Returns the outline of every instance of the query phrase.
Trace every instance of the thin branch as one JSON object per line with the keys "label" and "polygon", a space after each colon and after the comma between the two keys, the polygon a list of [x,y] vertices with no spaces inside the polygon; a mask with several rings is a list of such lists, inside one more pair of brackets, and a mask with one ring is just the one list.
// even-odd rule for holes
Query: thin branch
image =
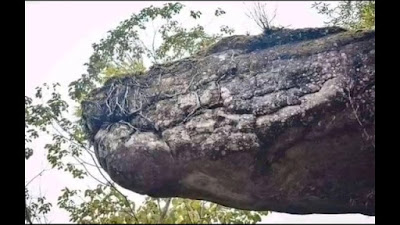
{"label": "thin branch", "polygon": [[153,64],[158,64],[157,57],[154,52],[149,49],[142,40],[138,39],[139,43],[140,41],[142,45],[145,49],[151,56],[153,58],[152,60]]}
{"label": "thin branch", "polygon": [[112,112],[109,113],[108,116],[112,115],[112,113],[116,110],[118,103],[118,102],[119,89],[117,89],[116,87],[116,92],[118,92],[114,95],[116,95],[116,103],[112,111]]}
{"label": "thin branch", "polygon": [[[161,199],[157,198],[157,203],[160,214],[162,214],[162,212],[160,204],[160,200]],[[159,223],[161,223],[161,215],[158,222]]]}
{"label": "thin branch", "polygon": [[110,99],[113,92],[115,88],[114,85],[114,83],[112,83],[109,91],[107,94],[107,97],[105,101],[107,107],[109,111],[109,114],[112,114],[111,106],[110,108],[108,101],[109,103],[109,99]]}
{"label": "thin branch", "polygon": [[96,167],[101,175],[108,183],[108,185],[106,185],[111,187],[124,197],[125,200],[128,204],[131,211],[132,215],[136,220],[137,222],[139,221],[136,216],[136,215],[133,210],[129,201],[127,198],[127,196],[123,194],[120,190],[117,189],[113,183],[108,179],[107,178],[103,173],[100,168],[101,168],[97,163],[97,162],[92,155],[90,155],[92,159],[96,166]]}
{"label": "thin branch", "polygon": [[83,164],[93,167],[95,167],[97,166],[84,160],[77,157],[79,159],[80,159]]}
{"label": "thin branch", "polygon": [[[137,222],[139,222],[133,210],[129,201],[126,196],[121,191],[117,189],[113,183],[104,175],[100,168],[101,168],[97,163],[96,159],[94,157],[91,153],[86,147],[85,145],[78,140],[76,140],[82,148],[86,150],[89,154],[99,172],[104,179],[108,182],[108,186],[112,187],[115,190],[124,197],[124,198],[128,204],[132,214],[132,217],[136,219]],[[72,135],[72,133],[66,130],[61,126],[60,127],[60,122],[56,116],[54,115],[52,115],[53,118],[56,122],[59,127],[65,132],[71,136],[71,138],[69,141],[73,142],[72,141],[72,137],[74,137],[74,135]]]}
{"label": "thin branch", "polygon": [[124,108],[120,105],[118,99],[118,95],[116,98],[116,107],[117,105],[120,109],[121,113],[126,114],[126,112]]}
{"label": "thin branch", "polygon": [[[92,167],[96,167],[96,166],[83,160],[84,159],[79,159],[83,162],[82,163]],[[81,165],[81,163],[73,163],[70,165]]]}
{"label": "thin branch", "polygon": [[134,65],[137,61],[137,59],[133,59],[132,56],[131,57],[129,53],[127,54],[126,55],[128,59],[128,63],[131,65]]}
{"label": "thin branch", "polygon": [[[103,173],[100,168],[101,168],[97,163],[96,159],[94,157],[86,147],[83,143],[81,143],[77,140],[80,146],[88,152],[95,165],[95,166],[103,178],[107,181],[108,185],[104,183],[99,181],[98,179],[93,176],[92,177],[101,183],[107,186],[109,186],[111,187],[123,196],[126,201],[127,201],[133,217],[137,220],[135,221],[139,221],[136,216],[126,196],[118,190],[115,186]],[[71,135],[72,136],[70,132],[65,130],[64,128],[60,126],[62,130]],[[54,118],[57,122],[57,123],[60,122],[56,119],[58,118]],[[71,139],[70,141],[72,141]]]}
{"label": "thin branch", "polygon": [[84,164],[84,163],[80,161],[82,159],[77,158],[79,157],[73,156],[76,161],[78,161],[79,164],[83,166],[85,170],[88,174],[90,176],[97,181],[102,184],[106,186],[107,186],[107,184],[101,181],[93,175],[92,175]]}
{"label": "thin branch", "polygon": [[[78,161],[79,164],[83,166],[86,171],[89,175],[90,176],[97,181],[102,184],[107,186],[107,184],[101,181],[91,174],[84,164],[87,164],[94,167],[98,168],[98,165],[91,164],[87,162],[82,159],[80,159],[77,157],[73,155],[72,155],[75,160]],[[74,144],[79,146],[84,149],[87,150],[87,148],[81,143],[79,143],[79,144],[75,142],[70,139],[66,138],[59,130],[55,128],[53,124],[52,123],[53,128],[58,132],[60,136],[66,139]],[[95,163],[95,161],[92,155],[91,155],[89,151],[89,154],[92,158]],[[56,122],[60,127],[61,129],[65,131],[65,129],[64,129]],[[106,180],[108,181],[107,178]],[[69,133],[68,131],[67,133]]]}
{"label": "thin branch", "polygon": [[160,222],[161,224],[164,220],[170,205],[172,198],[169,198],[167,201],[162,213],[160,220]]}
{"label": "thin branch", "polygon": [[101,168],[97,163],[93,156],[91,154],[92,159],[96,165],[98,170],[103,178],[108,182],[108,185],[105,185],[111,187],[116,191],[123,196],[125,200],[128,204],[130,210],[132,214],[132,218],[133,216],[137,222],[139,222],[138,218],[136,216],[126,195],[124,195],[121,191],[116,188],[113,182],[109,181],[105,175],[103,173],[100,168]]}
{"label": "thin branch", "polygon": [[[93,158],[92,154],[93,152],[85,146],[85,144],[81,142],[80,141],[75,139],[76,141],[77,142],[73,141],[73,139],[74,135],[70,132],[66,130],[61,126],[60,127],[59,122],[56,117],[55,119],[57,124],[62,130],[63,131],[69,135],[70,137],[71,138],[67,140],[69,141],[76,144],[77,145],[84,149],[89,153],[92,158]],[[63,138],[64,136],[60,133],[62,132],[60,132],[56,129],[60,134]],[[53,128],[55,128],[54,125]]]}
{"label": "thin branch", "polygon": [[124,99],[122,103],[122,108],[124,108],[126,103],[126,105],[128,105],[127,96],[129,92],[129,86],[126,86],[125,94],[124,95]]}
{"label": "thin branch", "polygon": [[41,172],[36,175],[28,182],[27,183],[25,186],[26,187],[33,181],[38,177],[40,176],[45,172],[51,169],[43,169]]}
{"label": "thin branch", "polygon": [[277,11],[276,7],[274,11],[270,16],[266,9],[266,3],[262,3],[259,2],[255,3],[251,10],[248,10],[248,13],[246,13],[246,16],[253,20],[257,25],[259,27],[264,30],[267,30],[272,28],[274,19],[275,19],[276,15],[276,9]]}
{"label": "thin branch", "polygon": [[125,125],[126,125],[131,128],[135,130],[135,131],[139,131],[139,129],[135,127],[131,124],[125,121],[122,120],[118,122]]}
{"label": "thin branch", "polygon": [[155,47],[155,39],[157,34],[159,30],[159,26],[156,30],[154,27],[154,20],[152,20],[152,26],[154,31],[152,41],[152,51],[155,52],[156,52]]}
{"label": "thin branch", "polygon": [[[75,142],[73,139],[72,133],[71,133],[67,131],[62,127],[60,125],[56,120],[56,124],[65,132],[69,135],[71,136],[69,137],[63,136],[65,135],[61,133],[54,125],[53,123],[52,125],[53,129],[64,139],[71,142],[73,144],[77,146],[81,147],[85,149],[90,153],[92,153],[90,154],[95,153],[89,149],[85,146],[84,145],[84,144],[79,142]],[[91,163],[86,163],[89,164]],[[93,164],[92,166],[94,166]]]}
{"label": "thin branch", "polygon": [[201,201],[201,205],[200,214],[200,220],[204,219],[203,218],[203,210],[205,202],[203,201]]}

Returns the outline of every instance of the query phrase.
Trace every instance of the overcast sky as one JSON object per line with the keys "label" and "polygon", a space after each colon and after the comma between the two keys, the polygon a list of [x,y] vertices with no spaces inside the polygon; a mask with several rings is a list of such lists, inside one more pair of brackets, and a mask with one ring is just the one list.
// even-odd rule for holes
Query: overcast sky
{"label": "overcast sky", "polygon": [[[25,2],[25,94],[33,97],[35,87],[45,83],[59,82],[65,87],[72,81],[77,79],[86,69],[83,65],[88,59],[92,52],[91,44],[98,41],[105,36],[107,31],[116,27],[120,21],[126,19],[133,13],[137,13],[142,9],[151,5],[158,6],[164,4],[165,2],[64,2]],[[244,14],[252,2],[225,2],[182,2],[187,8],[202,11],[203,15],[200,21],[202,25],[206,25],[206,31],[215,32],[220,25],[227,25],[235,29],[235,34],[244,34],[248,31],[252,34],[258,34],[261,30]],[[268,2],[272,10],[277,8],[276,24],[292,28],[311,27],[323,27],[324,16],[318,15],[311,7],[312,2]],[[89,178],[82,180],[72,179],[70,175],[61,171],[49,170],[29,185],[29,189],[34,196],[45,195],[56,207],[56,201],[62,188],[67,186],[71,189],[80,189],[93,188],[97,183]],[[307,215],[303,216],[278,213],[272,213],[263,220],[264,223],[375,223],[375,217],[369,217],[358,214],[334,215]],[[25,178],[26,182],[44,169],[50,168],[47,162],[43,145],[49,137],[43,137],[34,143],[34,155],[25,164]],[[68,214],[54,206],[48,218],[50,222],[56,223],[68,222]],[[211,14],[219,7],[223,9],[228,13],[217,21],[213,20]],[[144,197],[126,190],[126,193],[137,201],[141,201]]]}

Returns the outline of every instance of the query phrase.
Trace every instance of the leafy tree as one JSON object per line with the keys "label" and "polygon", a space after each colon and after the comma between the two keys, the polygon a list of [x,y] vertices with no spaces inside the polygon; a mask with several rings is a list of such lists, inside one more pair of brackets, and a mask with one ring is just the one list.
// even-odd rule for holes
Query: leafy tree
{"label": "leafy tree", "polygon": [[331,25],[335,25],[350,29],[375,29],[375,1],[348,1],[340,1],[336,6],[332,6],[331,3],[323,2],[315,2],[312,7],[317,9],[319,13],[328,16],[329,20],[325,24]]}
{"label": "leafy tree", "polygon": [[[129,19],[122,21],[116,29],[108,31],[108,35],[105,39],[101,39],[99,44],[93,44],[93,48],[94,52],[86,65],[88,69],[86,74],[83,74],[81,78],[70,84],[70,95],[72,99],[80,102],[95,87],[104,80],[104,70],[111,66],[115,66],[119,68],[124,68],[123,63],[130,65],[137,60],[142,60],[145,56],[154,64],[164,63],[191,55],[193,53],[214,43],[218,40],[225,34],[232,34],[234,30],[226,26],[221,26],[221,32],[216,34],[207,34],[203,26],[199,25],[189,28],[184,27],[176,18],[182,10],[184,5],[180,3],[168,3],[159,8],[151,6],[142,10],[139,14],[133,14]],[[148,26],[158,22],[162,24],[155,31],[150,43],[145,43],[140,37],[140,33],[144,33]],[[195,20],[201,17],[202,13],[198,11],[190,11],[190,18]],[[218,9],[214,12],[217,17],[225,14],[224,10]],[[156,39],[161,43],[157,47]]]}
{"label": "leafy tree", "polygon": [[25,219],[28,223],[32,224],[33,222],[42,223],[46,222],[47,221],[46,214],[48,214],[52,205],[50,202],[46,202],[46,198],[43,196],[41,196],[34,198],[31,196],[29,194],[27,187],[25,187]]}
{"label": "leafy tree", "polygon": [[70,198],[77,195],[80,191],[76,190],[63,189],[63,194],[59,199],[59,205],[67,210],[71,215],[71,221],[78,223],[121,223],[123,224],[136,223],[157,224],[162,223],[174,224],[191,223],[199,224],[218,223],[234,224],[237,223],[255,223],[261,221],[261,215],[267,215],[267,212],[255,212],[233,209],[221,206],[217,204],[203,201],[178,198],[168,199],[159,199],[147,197],[144,203],[136,210],[132,217],[131,208],[134,208],[134,204],[130,202],[132,206],[128,206],[128,202],[124,201],[124,197],[111,188],[99,185],[97,189],[85,191],[85,197],[91,200],[82,203],[78,206],[76,202]]}
{"label": "leafy tree", "polygon": [[[191,27],[185,27],[178,21],[177,16],[183,13],[184,4],[178,3],[168,3],[160,7],[147,7],[123,21],[114,29],[108,32],[107,37],[92,45],[93,53],[86,64],[87,72],[69,85],[69,98],[61,95],[59,90],[60,84],[56,83],[51,85],[46,84],[36,89],[35,98],[25,97],[25,157],[27,161],[35,152],[30,146],[33,140],[45,135],[52,137],[51,141],[44,146],[47,151],[47,159],[52,167],[69,173],[74,179],[84,179],[91,178],[99,183],[96,188],[84,190],[71,190],[65,186],[57,203],[59,207],[69,212],[71,222],[82,223],[199,223],[219,222],[224,223],[255,223],[261,221],[261,216],[268,212],[254,212],[232,209],[208,202],[202,201],[176,198],[170,199],[158,199],[148,197],[140,207],[136,207],[132,200],[121,192],[121,188],[111,180],[98,164],[95,158],[93,149],[81,124],[80,111],[79,105],[93,89],[100,86],[107,79],[125,74],[138,75],[145,73],[144,60],[148,60],[153,64],[163,63],[177,60],[190,55],[214,43],[225,35],[231,35],[234,31],[231,27],[222,26],[219,33],[209,35],[201,24]],[[48,213],[52,205],[46,202],[43,196],[34,201],[25,202],[26,221],[30,223]],[[150,25],[159,24],[158,28],[153,29],[153,36],[147,44],[143,39],[143,35]],[[195,21],[202,16],[202,12],[192,10],[188,16]],[[226,12],[219,8],[214,13],[215,17],[223,16]],[[29,196],[28,183],[26,187],[26,199],[33,199]]]}

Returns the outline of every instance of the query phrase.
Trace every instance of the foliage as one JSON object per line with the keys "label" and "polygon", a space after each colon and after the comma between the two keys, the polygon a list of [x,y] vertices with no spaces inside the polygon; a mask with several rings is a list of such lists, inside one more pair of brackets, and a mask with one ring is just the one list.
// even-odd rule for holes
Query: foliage
{"label": "foliage", "polygon": [[331,3],[323,2],[315,2],[312,7],[317,9],[320,14],[327,15],[329,19],[325,24],[331,25],[340,26],[351,29],[375,29],[375,1],[340,1],[337,6],[333,7],[332,8]]}
{"label": "foliage", "polygon": [[104,70],[104,81],[112,77],[119,77],[123,76],[127,74],[139,75],[144,74],[144,73],[146,69],[143,63],[143,60],[137,60],[130,64],[125,62],[120,65],[121,66],[116,66],[111,64],[107,66]]}
{"label": "foliage", "polygon": [[[94,189],[80,190],[72,190],[64,188],[58,200],[58,206],[69,213],[71,222],[82,223],[156,223],[164,222],[175,223],[208,223],[212,222],[233,223],[255,223],[261,221],[260,216],[266,213],[230,209],[216,204],[202,201],[176,198],[172,199],[163,199],[147,198],[139,208],[135,208],[134,202],[121,192],[117,186],[110,180],[96,161],[93,150],[81,124],[80,111],[79,105],[92,89],[99,87],[107,78],[128,74],[138,75],[145,72],[144,60],[148,59],[152,63],[162,63],[183,58],[212,44],[225,35],[232,35],[234,30],[227,26],[222,26],[219,33],[213,34],[207,34],[203,26],[185,27],[177,21],[177,16],[183,13],[184,4],[178,3],[168,3],[161,7],[147,7],[123,21],[114,29],[108,32],[107,37],[92,45],[93,53],[86,64],[87,72],[69,85],[69,96],[75,105],[68,104],[66,96],[61,96],[58,83],[50,85],[46,84],[36,89],[35,98],[25,97],[25,160],[29,159],[35,151],[30,146],[34,140],[45,135],[52,138],[44,147],[47,151],[47,160],[53,168],[67,172],[75,179],[83,179],[92,178],[100,184]],[[40,217],[48,214],[52,205],[46,202],[44,197],[37,198],[34,202],[26,186],[26,218],[27,222],[40,221]],[[148,44],[143,41],[143,32],[156,22],[160,24]],[[191,10],[189,16],[192,20],[196,20],[202,16],[202,12]],[[218,17],[227,13],[219,8],[213,14]],[[75,107],[75,113],[69,111],[71,107]]]}
{"label": "foliage", "polygon": [[[146,57],[154,64],[162,63],[182,58],[210,45],[218,40],[225,34],[232,34],[234,30],[225,26],[221,27],[221,33],[211,34],[206,33],[203,26],[199,25],[191,28],[185,28],[182,24],[178,22],[177,17],[181,12],[185,5],[179,3],[168,3],[159,8],[151,6],[142,10],[139,14],[133,14],[130,18],[123,21],[114,30],[108,31],[108,35],[105,39],[101,39],[99,44],[96,43],[92,45],[94,52],[86,64],[87,68],[87,74],[83,74],[81,78],[75,81],[70,84],[70,95],[72,99],[79,102],[84,99],[86,95],[102,81],[104,81],[104,70],[110,67],[112,68],[116,67],[120,68],[124,67],[122,64],[134,65],[134,63],[141,60]],[[140,33],[143,33],[150,25],[154,25],[155,21],[161,23],[158,29],[155,29],[151,42],[146,44],[140,37]],[[190,11],[190,18],[195,20],[201,17],[202,13],[198,11]],[[224,10],[218,9],[215,12],[215,16],[220,16],[225,14]],[[156,40],[162,43],[157,45]]]}
{"label": "foliage", "polygon": [[[35,198],[30,197],[29,194],[28,190],[25,186],[25,220],[30,223],[32,223],[35,221],[41,223],[46,222],[46,217],[44,216],[49,213],[52,206],[51,202],[46,202],[46,198],[43,196]],[[29,200],[29,205],[28,203]]]}
{"label": "foliage", "polygon": [[58,205],[70,213],[70,221],[75,223],[84,224],[92,223],[107,224],[113,224],[117,223],[126,224],[138,223],[133,213],[134,203],[130,201],[126,201],[123,195],[115,189],[108,186],[98,185],[98,187],[92,190],[89,189],[84,192],[84,199],[78,204],[74,198],[82,191],[78,190],[71,190],[67,188],[62,190],[62,194],[58,199]]}
{"label": "foliage", "polygon": [[184,223],[207,224],[213,223],[234,224],[254,224],[261,221],[261,215],[267,215],[267,212],[254,212],[242,210],[238,210],[229,208],[213,203],[202,201],[177,198],[172,199],[172,209],[167,215],[164,221],[166,223]]}
{"label": "foliage", "polygon": [[227,224],[241,224],[246,223],[253,224],[261,221],[261,215],[267,215],[267,212],[257,213],[248,211],[231,209],[217,204],[203,201],[178,198],[168,199],[158,199],[147,197],[144,202],[137,210],[132,210],[135,208],[133,203],[124,201],[123,196],[116,192],[113,189],[100,185],[95,190],[85,190],[84,197],[90,200],[80,203],[78,208],[76,201],[70,199],[76,197],[80,191],[74,190],[64,189],[62,194],[59,198],[59,206],[71,213],[71,222],[81,223],[118,224],[140,223],[151,224],[167,223],[170,224],[184,224],[188,223],[197,224],[222,223]]}

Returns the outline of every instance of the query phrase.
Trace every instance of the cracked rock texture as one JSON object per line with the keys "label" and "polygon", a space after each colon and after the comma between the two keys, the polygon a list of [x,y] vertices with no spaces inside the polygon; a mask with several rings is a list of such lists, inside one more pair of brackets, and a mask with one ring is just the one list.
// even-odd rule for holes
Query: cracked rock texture
{"label": "cracked rock texture", "polygon": [[267,210],[298,214],[321,213],[359,213],[375,216],[375,31],[349,32],[336,27],[315,29],[279,30],[257,36],[234,36],[225,38],[208,49],[188,58],[167,64],[153,66],[145,75],[111,79],[102,87],[92,92],[88,100],[82,103],[85,125],[93,143],[98,161],[116,183],[135,192],[156,197],[182,197],[212,201],[226,206],[251,210]]}

